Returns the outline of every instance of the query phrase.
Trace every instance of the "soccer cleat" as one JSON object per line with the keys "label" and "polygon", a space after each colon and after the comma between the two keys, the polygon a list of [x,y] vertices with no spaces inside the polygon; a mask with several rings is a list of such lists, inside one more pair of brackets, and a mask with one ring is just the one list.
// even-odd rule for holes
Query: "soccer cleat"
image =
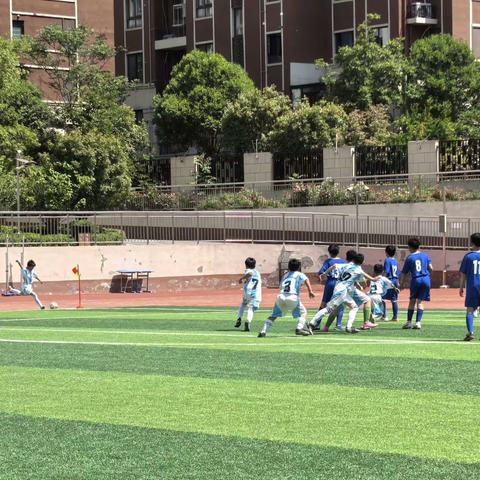
{"label": "soccer cleat", "polygon": [[412,323],[410,322],[406,322],[402,327],[402,329],[412,329]]}
{"label": "soccer cleat", "polygon": [[392,322],[398,322],[398,318],[393,318],[389,321]]}
{"label": "soccer cleat", "polygon": [[365,326],[369,328],[369,329],[376,328],[378,325],[375,323],[369,322],[365,322],[364,325]]}
{"label": "soccer cleat", "polygon": [[474,340],[474,334],[472,333],[468,333],[463,340],[466,341],[470,341]]}
{"label": "soccer cleat", "polygon": [[421,328],[421,324],[420,322],[416,322],[414,326],[411,328],[418,330],[422,329]]}
{"label": "soccer cleat", "polygon": [[308,325],[311,330],[314,331],[319,331],[321,330],[320,325],[316,325],[314,322],[310,322]]}
{"label": "soccer cleat", "polygon": [[343,332],[345,331],[345,328],[342,326],[335,326],[334,330],[336,331]]}
{"label": "soccer cleat", "polygon": [[359,333],[359,330],[354,327],[350,328],[348,328],[345,330],[347,334],[348,333],[354,334]]}
{"label": "soccer cleat", "polygon": [[362,329],[360,330],[369,330],[372,328],[370,327],[365,323],[360,328]]}
{"label": "soccer cleat", "polygon": [[329,332],[329,328],[328,326],[324,326],[322,330],[322,332],[327,333]]}
{"label": "soccer cleat", "polygon": [[247,321],[244,325],[244,331],[246,332],[250,332],[250,325]]}
{"label": "soccer cleat", "polygon": [[241,326],[242,320],[241,318],[238,318],[234,326],[235,328],[239,328]]}
{"label": "soccer cleat", "polygon": [[309,331],[304,329],[296,329],[295,331],[295,335],[300,336],[309,336],[313,334]]}
{"label": "soccer cleat", "polygon": [[266,337],[266,333],[264,332],[260,332],[257,337],[258,338],[264,338]]}
{"label": "soccer cleat", "polygon": [[45,310],[45,306],[41,306],[40,308],[41,310]]}

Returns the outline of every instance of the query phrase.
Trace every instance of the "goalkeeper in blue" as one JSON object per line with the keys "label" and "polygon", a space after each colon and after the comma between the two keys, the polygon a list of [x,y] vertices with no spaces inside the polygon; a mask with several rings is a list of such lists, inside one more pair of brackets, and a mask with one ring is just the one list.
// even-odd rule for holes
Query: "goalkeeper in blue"
{"label": "goalkeeper in blue", "polygon": [[384,266],[380,264],[376,264],[374,267],[374,275],[381,277],[370,283],[370,287],[368,295],[371,301],[372,307],[372,320],[375,322],[383,318],[384,314],[383,306],[385,298],[388,292],[393,290],[398,296],[399,289],[390,279],[382,275],[384,271]]}
{"label": "goalkeeper in blue", "polygon": [[467,333],[464,341],[470,341],[474,339],[474,319],[475,313],[480,306],[480,233],[476,233],[471,235],[470,239],[471,243],[471,252],[465,255],[460,268],[460,296],[465,298]]}
{"label": "goalkeeper in blue", "polygon": [[269,318],[266,320],[262,329],[258,336],[260,338],[266,337],[267,333],[277,318],[282,317],[289,312],[297,322],[295,334],[301,336],[307,336],[312,335],[312,331],[306,324],[307,311],[300,299],[301,286],[305,285],[308,291],[310,299],[315,298],[310,282],[306,275],[301,272],[301,261],[297,259],[290,259],[288,265],[288,271],[283,277],[280,283],[280,291],[278,295],[272,312]]}
{"label": "goalkeeper in blue", "polygon": [[262,298],[262,281],[260,273],[256,269],[256,260],[249,256],[245,261],[246,269],[243,276],[239,280],[239,284],[243,283],[242,300],[238,313],[238,317],[234,327],[238,328],[241,326],[244,313],[247,307],[247,318],[244,324],[244,331],[250,331],[250,326],[254,316],[255,311],[259,309]]}

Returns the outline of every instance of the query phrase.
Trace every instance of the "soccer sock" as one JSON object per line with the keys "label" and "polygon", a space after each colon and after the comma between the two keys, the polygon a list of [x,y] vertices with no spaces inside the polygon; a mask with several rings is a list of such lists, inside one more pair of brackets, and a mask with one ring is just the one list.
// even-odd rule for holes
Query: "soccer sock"
{"label": "soccer sock", "polygon": [[393,319],[397,319],[398,317],[398,302],[394,301],[393,303],[392,301],[393,318]]}
{"label": "soccer sock", "polygon": [[382,301],[382,314],[383,318],[386,318],[387,316],[387,305],[385,301]]}
{"label": "soccer sock", "polygon": [[344,307],[343,306],[338,310],[336,326],[340,328],[342,327],[344,311]]}
{"label": "soccer sock", "polygon": [[313,324],[318,327],[322,319],[328,312],[328,308],[324,308],[320,310],[316,313],[316,314],[312,319],[310,323],[313,325]]}
{"label": "soccer sock", "polygon": [[245,305],[242,303],[240,307],[238,313],[238,317],[236,317],[242,319],[244,313]]}
{"label": "soccer sock", "polygon": [[32,294],[31,294],[34,299],[35,302],[40,308],[44,306],[43,305],[40,300],[37,294],[33,292]]}
{"label": "soccer sock", "polygon": [[262,327],[261,333],[267,333],[268,330],[272,327],[273,323],[273,321],[269,319],[267,319],[264,324],[263,329]]}
{"label": "soccer sock", "polygon": [[407,322],[411,323],[414,315],[414,309],[408,309],[407,314]]}
{"label": "soccer sock", "polygon": [[417,309],[416,322],[419,323],[422,321],[424,310],[422,309]]}
{"label": "soccer sock", "polygon": [[347,327],[347,329],[351,329],[353,325],[356,315],[359,309],[359,307],[354,307],[356,308],[351,309],[348,316]]}
{"label": "soccer sock", "polygon": [[468,333],[473,334],[474,330],[474,316],[473,312],[467,312],[466,318],[466,322],[467,328]]}
{"label": "soccer sock", "polygon": [[250,324],[252,322],[254,315],[254,311],[252,307],[250,307],[247,312],[247,322]]}
{"label": "soccer sock", "polygon": [[326,327],[330,327],[337,316],[338,314],[338,312],[332,312],[328,317],[326,324]]}
{"label": "soccer sock", "polygon": [[371,307],[367,305],[365,305],[363,310],[364,322],[365,323],[370,321],[371,317]]}
{"label": "soccer sock", "polygon": [[300,317],[299,319],[298,317],[297,330],[302,330],[304,329],[306,320],[305,317]]}

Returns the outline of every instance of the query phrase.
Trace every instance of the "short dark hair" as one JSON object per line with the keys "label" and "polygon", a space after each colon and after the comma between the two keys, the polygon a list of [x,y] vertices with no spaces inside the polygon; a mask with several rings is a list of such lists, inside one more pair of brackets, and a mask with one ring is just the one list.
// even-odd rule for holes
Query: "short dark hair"
{"label": "short dark hair", "polygon": [[254,269],[256,266],[256,260],[252,257],[248,257],[245,261],[245,266],[249,269]]}
{"label": "short dark hair", "polygon": [[408,247],[414,250],[418,250],[419,249],[421,244],[419,239],[415,237],[408,239]]}
{"label": "short dark hair", "polygon": [[336,244],[332,244],[328,247],[328,251],[331,256],[334,257],[338,256],[340,249],[338,245]]}
{"label": "short dark hair", "polygon": [[480,233],[475,233],[471,235],[470,239],[471,243],[477,247],[480,247]]}
{"label": "short dark hair", "polygon": [[385,249],[386,254],[391,257],[395,256],[396,252],[396,247],[392,245],[388,245]]}
{"label": "short dark hair", "polygon": [[379,275],[383,273],[383,265],[381,264],[375,264],[374,267],[374,273],[377,275]]}
{"label": "short dark hair", "polygon": [[348,250],[346,253],[346,260],[350,262],[352,262],[357,253],[356,251],[352,249],[353,250]]}
{"label": "short dark hair", "polygon": [[36,265],[34,261],[33,260],[29,260],[27,263],[27,267],[32,268],[34,268]]}
{"label": "short dark hair", "polygon": [[293,258],[289,260],[288,265],[288,270],[292,272],[299,271],[301,270],[301,261],[295,258]]}
{"label": "short dark hair", "polygon": [[363,264],[365,259],[363,254],[357,252],[353,259],[353,262],[357,265],[361,265]]}

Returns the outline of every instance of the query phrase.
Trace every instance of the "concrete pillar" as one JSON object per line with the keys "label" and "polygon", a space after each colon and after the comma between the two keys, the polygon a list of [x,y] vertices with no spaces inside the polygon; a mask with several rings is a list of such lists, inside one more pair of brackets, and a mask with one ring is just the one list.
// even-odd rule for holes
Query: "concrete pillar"
{"label": "concrete pillar", "polygon": [[269,152],[263,152],[259,153],[244,153],[244,180],[247,188],[253,188],[257,191],[268,191],[272,189],[272,183],[266,183],[264,184],[259,182],[272,182],[273,178],[273,155]]}
{"label": "concrete pillar", "polygon": [[193,185],[195,176],[195,172],[194,155],[185,156],[173,157],[170,159],[171,167],[171,184],[175,192],[177,186]]}
{"label": "concrete pillar", "polygon": [[435,140],[430,140],[426,141],[413,141],[408,143],[408,170],[409,174],[419,174],[435,173],[439,172],[439,142]]}
{"label": "concrete pillar", "polygon": [[324,178],[330,177],[335,179],[346,178],[349,182],[355,175],[355,148],[350,146],[346,146],[335,149],[336,148],[327,148],[323,149]]}

